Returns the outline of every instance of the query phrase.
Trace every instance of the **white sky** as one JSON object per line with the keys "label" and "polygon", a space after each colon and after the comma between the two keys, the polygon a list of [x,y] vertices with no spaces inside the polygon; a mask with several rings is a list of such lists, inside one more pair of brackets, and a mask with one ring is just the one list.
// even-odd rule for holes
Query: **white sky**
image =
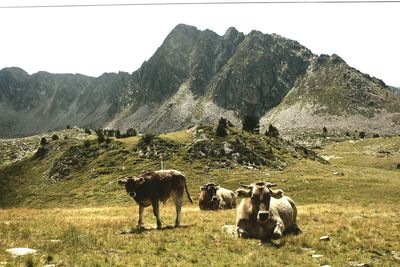
{"label": "white sky", "polygon": [[[98,76],[105,72],[134,71],[155,52],[170,31],[179,23],[183,23],[195,26],[199,29],[211,29],[222,36],[230,25],[247,34],[253,29],[268,33],[276,33],[299,42],[317,54],[338,54],[351,66],[371,75],[384,80],[389,85],[400,86],[400,77],[398,67],[400,60],[400,3],[382,3],[378,4],[287,4],[164,6],[96,7],[66,8],[0,9],[0,68],[15,66],[22,68],[31,74],[41,70],[56,73],[80,73],[92,76]],[[0,6],[11,5],[36,5],[49,4],[115,3],[119,1],[105,0],[67,1],[0,0]],[[146,2],[147,1],[122,0],[118,3]]]}

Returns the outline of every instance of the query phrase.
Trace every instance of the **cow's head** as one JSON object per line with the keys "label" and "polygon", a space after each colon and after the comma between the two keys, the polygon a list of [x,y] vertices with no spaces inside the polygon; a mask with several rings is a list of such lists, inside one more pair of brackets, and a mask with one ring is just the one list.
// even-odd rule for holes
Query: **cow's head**
{"label": "cow's head", "polygon": [[253,209],[254,214],[256,214],[257,221],[262,224],[267,222],[270,217],[270,203],[271,197],[277,198],[281,198],[283,196],[283,192],[281,189],[277,190],[272,190],[271,187],[276,186],[276,184],[260,181],[262,182],[257,182],[250,185],[242,185],[246,189],[240,189],[236,190],[238,197],[245,198],[251,198],[251,202]]}
{"label": "cow's head", "polygon": [[216,194],[216,193],[219,188],[219,186],[213,183],[208,183],[205,185],[200,187],[200,189],[203,195],[205,200],[210,203],[210,209],[218,209],[220,200],[218,198]]}
{"label": "cow's head", "polygon": [[126,190],[130,197],[134,198],[136,195],[137,188],[145,182],[145,179],[142,177],[129,177],[125,178],[118,180],[118,184],[120,185],[124,185]]}

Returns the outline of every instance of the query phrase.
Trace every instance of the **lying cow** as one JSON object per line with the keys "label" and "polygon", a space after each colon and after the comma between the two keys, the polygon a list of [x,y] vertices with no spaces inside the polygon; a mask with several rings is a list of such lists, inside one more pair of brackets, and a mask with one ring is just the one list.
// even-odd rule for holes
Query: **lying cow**
{"label": "lying cow", "polygon": [[237,217],[236,224],[239,237],[246,238],[255,238],[263,240],[277,239],[282,237],[286,233],[291,232],[297,234],[301,232],[296,223],[297,210],[294,201],[290,198],[283,195],[283,190],[272,190],[271,187],[276,185],[271,183],[261,182],[257,182],[247,186],[243,186],[247,189],[238,189],[236,192],[239,197],[243,198],[237,209]]}
{"label": "lying cow", "polygon": [[140,173],[137,177],[129,177],[119,180],[117,184],[125,185],[125,188],[130,197],[134,199],[139,206],[139,212],[138,227],[143,226],[143,219],[142,219],[144,207],[152,205],[154,214],[157,220],[157,227],[159,230],[162,226],[159,211],[159,202],[164,202],[172,196],[176,207],[176,217],[175,226],[179,226],[180,224],[182,201],[183,194],[185,190],[190,201],[193,205],[193,201],[190,196],[187,188],[185,176],[181,172],[174,170],[162,170],[160,171]]}
{"label": "lying cow", "polygon": [[236,208],[236,196],[234,192],[228,189],[219,186],[213,183],[209,183],[199,188],[201,190],[199,198],[199,208],[202,210],[210,210],[225,209]]}

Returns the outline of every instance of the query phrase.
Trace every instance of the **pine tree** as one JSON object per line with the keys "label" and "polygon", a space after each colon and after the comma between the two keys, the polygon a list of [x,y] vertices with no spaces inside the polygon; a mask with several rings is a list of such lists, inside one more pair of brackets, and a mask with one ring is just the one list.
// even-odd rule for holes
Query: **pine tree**
{"label": "pine tree", "polygon": [[216,135],[220,137],[224,137],[227,136],[228,132],[227,134],[227,120],[221,117],[219,120],[218,125],[216,129]]}
{"label": "pine tree", "polygon": [[247,131],[253,133],[259,133],[260,124],[259,123],[259,118],[255,116],[248,115],[244,117],[242,123],[242,130]]}
{"label": "pine tree", "polygon": [[265,133],[265,135],[276,138],[279,136],[279,132],[278,129],[271,124],[270,124],[268,128]]}

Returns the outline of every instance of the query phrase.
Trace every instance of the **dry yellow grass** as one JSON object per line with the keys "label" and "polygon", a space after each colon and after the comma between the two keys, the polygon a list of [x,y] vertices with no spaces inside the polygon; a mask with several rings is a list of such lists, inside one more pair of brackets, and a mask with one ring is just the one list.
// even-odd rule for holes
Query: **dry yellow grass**
{"label": "dry yellow grass", "polygon": [[[303,232],[300,236],[287,236],[280,242],[284,245],[278,248],[268,245],[261,246],[258,240],[242,240],[231,237],[220,230],[226,224],[235,224],[235,210],[212,212],[201,211],[195,206],[186,205],[183,210],[183,227],[172,228],[175,213],[173,205],[168,204],[161,207],[162,220],[167,227],[163,230],[155,230],[155,220],[150,209],[145,210],[146,231],[130,232],[137,220],[137,206],[55,209],[9,209],[0,211],[1,238],[0,245],[0,258],[11,265],[23,265],[27,262],[42,266],[46,261],[67,266],[158,266],[177,265],[184,266],[199,265],[232,266],[248,264],[262,266],[316,266],[327,264],[334,266],[348,266],[351,262],[366,263],[376,266],[394,266],[399,263],[400,245],[398,241],[400,237],[399,226],[400,209],[397,205],[381,204],[360,205],[314,204],[299,206],[299,222]],[[37,255],[13,258],[4,251],[11,247],[30,247],[38,250]],[[319,236],[330,235],[331,241],[320,241]],[[322,254],[322,258],[313,258],[312,254]]]}
{"label": "dry yellow grass", "polygon": [[[166,162],[167,166],[174,166],[187,174],[190,194],[196,199],[199,185],[210,179],[235,190],[241,181],[270,180],[278,183],[281,188],[298,203],[299,215],[299,224],[304,232],[298,236],[287,236],[281,242],[281,246],[261,245],[260,241],[236,239],[221,231],[222,226],[235,223],[236,210],[212,212],[200,211],[196,205],[184,204],[182,222],[184,227],[172,228],[175,212],[170,202],[161,206],[161,217],[166,228],[162,230],[155,230],[155,219],[149,207],[145,211],[145,231],[131,231],[137,220],[138,208],[115,183],[115,177],[102,176],[89,180],[73,179],[39,188],[41,194],[30,194],[30,199],[25,199],[28,188],[20,187],[16,194],[21,198],[19,205],[25,207],[30,204],[32,208],[13,208],[0,210],[0,262],[7,266],[42,266],[48,262],[61,266],[260,266],[320,266],[326,264],[333,266],[354,266],[364,263],[374,266],[400,266],[400,173],[395,164],[400,162],[399,149],[400,137],[396,137],[330,144],[318,152],[324,155],[333,156],[328,166],[310,160],[293,160],[284,171],[275,171],[266,169],[250,170],[244,168],[204,170],[199,162],[195,161],[191,165],[179,160]],[[35,255],[14,258],[4,251],[12,247],[29,247],[39,250]],[[16,177],[34,172],[41,174],[44,170],[29,168],[36,165],[25,165],[10,173]],[[123,139],[130,148],[137,141],[138,137]],[[381,157],[379,150],[391,150],[390,156]],[[186,138],[178,134],[169,136],[172,140]],[[330,235],[330,241],[319,241],[322,235]],[[324,255],[319,258],[312,258],[316,254]],[[33,207],[58,207],[37,209]],[[134,164],[145,164],[138,160]],[[104,154],[105,161],[110,155]]]}

